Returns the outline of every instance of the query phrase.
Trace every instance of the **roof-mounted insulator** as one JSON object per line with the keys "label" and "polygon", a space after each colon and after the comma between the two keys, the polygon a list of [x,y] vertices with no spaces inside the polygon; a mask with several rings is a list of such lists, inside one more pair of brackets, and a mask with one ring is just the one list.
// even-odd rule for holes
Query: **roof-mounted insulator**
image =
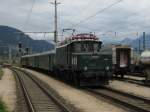
{"label": "roof-mounted insulator", "polygon": [[74,36],[73,35],[72,40],[80,40],[78,39],[83,40],[98,40],[98,38],[96,38],[96,36],[92,34],[79,34]]}

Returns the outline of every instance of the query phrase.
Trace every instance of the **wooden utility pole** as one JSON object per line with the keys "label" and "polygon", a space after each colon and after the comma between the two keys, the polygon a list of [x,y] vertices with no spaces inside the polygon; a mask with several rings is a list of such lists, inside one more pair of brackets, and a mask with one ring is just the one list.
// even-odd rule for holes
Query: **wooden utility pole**
{"label": "wooden utility pole", "polygon": [[53,4],[55,8],[55,14],[54,19],[55,23],[54,28],[55,28],[54,35],[54,40],[56,44],[58,40],[58,35],[57,22],[57,8],[58,4],[59,4],[61,3],[57,2],[57,0],[54,1],[56,2],[51,2],[52,6]]}

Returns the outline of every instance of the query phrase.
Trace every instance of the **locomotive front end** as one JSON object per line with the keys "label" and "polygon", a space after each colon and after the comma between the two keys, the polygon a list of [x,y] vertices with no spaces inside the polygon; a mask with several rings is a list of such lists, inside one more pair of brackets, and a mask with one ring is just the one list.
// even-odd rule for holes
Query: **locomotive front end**
{"label": "locomotive front end", "polygon": [[77,65],[78,63],[78,68],[80,71],[80,78],[83,80],[89,82],[87,83],[91,83],[95,82],[95,84],[108,84],[110,78],[112,74],[111,69],[111,63],[110,56],[98,54],[81,54],[77,56],[78,61]]}
{"label": "locomotive front end", "polygon": [[101,46],[102,42],[95,39],[96,40],[84,39],[86,40],[77,41],[72,44],[73,48],[72,57],[72,67],[74,71],[78,74],[78,78],[80,79],[80,85],[85,85],[83,84],[90,85],[97,85],[108,84],[109,82],[109,80],[112,75],[112,56],[108,54],[102,53],[101,50]]}

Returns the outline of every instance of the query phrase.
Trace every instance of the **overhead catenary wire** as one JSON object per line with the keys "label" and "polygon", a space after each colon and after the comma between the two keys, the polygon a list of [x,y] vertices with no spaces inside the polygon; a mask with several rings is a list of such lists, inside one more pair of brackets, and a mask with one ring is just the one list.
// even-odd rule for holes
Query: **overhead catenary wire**
{"label": "overhead catenary wire", "polygon": [[[125,22],[127,22],[127,19],[128,21],[131,17],[135,17],[133,18],[136,19],[138,18],[136,17],[140,15],[137,14],[142,13],[143,14],[143,11],[146,11],[142,9],[143,10],[137,11],[139,12],[134,12],[124,17],[125,19],[124,23]],[[133,23],[127,23],[126,25],[132,26],[132,30],[134,28],[135,32],[138,32],[137,30],[139,29],[137,28],[135,28],[136,25],[137,27],[139,22],[135,22]],[[126,27],[124,25],[120,26],[116,25],[114,26],[118,29],[122,29]],[[147,15],[144,15],[142,16],[144,19],[145,21],[148,20],[150,19],[148,18],[145,19],[144,17]],[[94,30],[95,32],[100,29],[96,29],[98,30]],[[144,28],[149,28],[145,26],[144,26]],[[131,21],[129,21],[129,22],[130,22]],[[149,27],[150,29],[150,26]],[[141,16],[140,16],[140,17],[141,17]]]}
{"label": "overhead catenary wire", "polygon": [[[92,0],[88,1],[88,3],[83,7],[81,8],[83,9],[79,9],[83,11],[80,11],[80,16],[84,14],[87,10],[87,8],[88,10],[90,5],[91,7],[91,3],[94,1]],[[73,17],[77,17],[72,19],[72,20],[69,19],[70,22],[74,20],[74,21],[78,19],[79,18],[78,15],[78,14]],[[68,21],[68,20],[67,19],[67,21]]]}
{"label": "overhead catenary wire", "polygon": [[86,22],[92,18],[96,16],[101,13],[102,13],[106,10],[121,2],[124,0],[120,0],[116,2],[115,2],[100,10],[94,14],[88,17],[83,20],[80,21],[72,26],[70,27],[73,28]]}
{"label": "overhead catenary wire", "polygon": [[[101,29],[98,28],[94,29],[93,28],[85,27],[80,26],[80,27],[90,30],[92,32],[96,32],[97,33],[101,32]],[[135,12],[131,14],[126,17],[125,16],[126,20],[130,18],[131,17],[137,16],[137,14],[139,13]],[[118,28],[122,28],[124,26],[118,26],[120,27],[116,27]],[[142,11],[143,11],[143,10],[142,9]],[[135,24],[136,24],[136,23],[135,22]],[[72,25],[73,25],[73,24],[72,23]],[[134,25],[134,24],[133,23],[133,25]]]}
{"label": "overhead catenary wire", "polygon": [[[89,31],[94,31],[98,30],[99,32],[99,29],[95,29],[88,26],[81,26],[79,27],[85,29]],[[64,19],[62,20],[72,25],[75,24],[69,20],[66,20]],[[63,29],[64,29],[64,27],[60,28]],[[65,27],[66,30],[68,27]]]}
{"label": "overhead catenary wire", "polygon": [[32,0],[31,8],[30,8],[25,21],[23,27],[25,28],[23,28],[25,31],[30,20],[33,9],[35,4],[36,0]]}

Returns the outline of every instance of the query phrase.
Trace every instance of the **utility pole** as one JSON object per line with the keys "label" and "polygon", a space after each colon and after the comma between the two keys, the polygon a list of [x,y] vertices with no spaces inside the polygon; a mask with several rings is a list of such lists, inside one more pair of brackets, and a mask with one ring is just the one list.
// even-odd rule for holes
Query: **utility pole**
{"label": "utility pole", "polygon": [[12,55],[11,46],[8,46],[9,50],[9,62],[11,65],[12,61]]}
{"label": "utility pole", "polygon": [[143,52],[145,49],[145,32],[143,32]]}
{"label": "utility pole", "polygon": [[57,23],[57,7],[59,3],[60,5],[60,3],[56,1],[58,0],[53,1],[55,2],[51,2],[52,6],[53,4],[55,8],[55,14],[54,19],[55,23],[54,28],[55,28],[54,35],[54,40],[56,44],[58,40],[58,36]]}
{"label": "utility pole", "polygon": [[141,45],[141,41],[138,33],[138,31],[136,35],[137,35],[137,38],[139,38],[139,42],[138,49],[140,54]]}
{"label": "utility pole", "polygon": [[141,41],[139,37],[139,53],[141,50]]}

